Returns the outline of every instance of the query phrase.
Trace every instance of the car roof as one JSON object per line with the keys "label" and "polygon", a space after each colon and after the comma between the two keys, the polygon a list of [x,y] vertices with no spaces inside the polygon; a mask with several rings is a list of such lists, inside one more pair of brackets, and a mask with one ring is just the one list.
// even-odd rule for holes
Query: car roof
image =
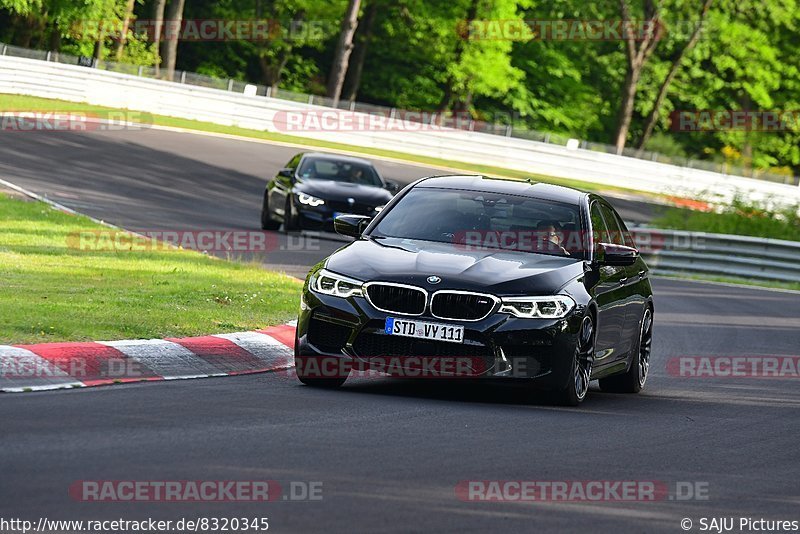
{"label": "car roof", "polygon": [[417,183],[416,187],[431,188],[460,189],[517,195],[568,203],[579,203],[587,196],[586,192],[575,189],[532,180],[520,180],[490,177],[481,175],[444,175],[426,178]]}
{"label": "car roof", "polygon": [[320,152],[307,152],[303,154],[303,158],[310,158],[327,160],[331,160],[339,162],[356,163],[365,164],[373,167],[373,163],[365,159],[352,156]]}

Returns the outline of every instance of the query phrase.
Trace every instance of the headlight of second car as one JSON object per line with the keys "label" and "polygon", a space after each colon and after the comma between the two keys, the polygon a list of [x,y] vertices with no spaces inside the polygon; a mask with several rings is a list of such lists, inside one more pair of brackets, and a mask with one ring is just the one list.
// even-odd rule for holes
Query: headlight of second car
{"label": "headlight of second car", "polygon": [[500,313],[508,313],[521,318],[532,318],[559,319],[564,317],[570,313],[575,306],[575,302],[569,297],[564,295],[554,295],[556,296],[532,297],[503,297]]}
{"label": "headlight of second car", "polygon": [[324,204],[325,200],[300,192],[296,195],[298,195],[298,200],[301,204],[306,205],[313,207],[317,207]]}
{"label": "headlight of second car", "polygon": [[352,296],[362,296],[363,292],[362,288],[363,282],[328,271],[324,269],[320,269],[312,278],[310,285],[313,290],[319,293],[345,298]]}

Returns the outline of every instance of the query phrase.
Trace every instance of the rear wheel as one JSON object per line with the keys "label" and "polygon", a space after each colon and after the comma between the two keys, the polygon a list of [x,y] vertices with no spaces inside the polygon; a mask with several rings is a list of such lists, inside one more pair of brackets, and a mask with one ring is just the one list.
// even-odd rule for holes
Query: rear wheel
{"label": "rear wheel", "polygon": [[645,385],[649,371],[652,346],[653,313],[651,309],[647,306],[642,319],[639,340],[637,351],[629,370],[624,374],[608,377],[599,381],[601,389],[606,392],[623,393],[638,393]]}
{"label": "rear wheel", "polygon": [[273,231],[278,229],[280,226],[280,222],[277,222],[272,219],[271,214],[269,210],[266,194],[262,205],[261,218],[261,228],[264,230],[269,230]]}
{"label": "rear wheel", "polygon": [[558,392],[557,399],[560,404],[568,406],[577,406],[584,400],[588,391],[591,378],[592,365],[594,356],[594,342],[595,336],[593,319],[591,315],[587,315],[582,320],[571,368],[571,378],[567,387]]}

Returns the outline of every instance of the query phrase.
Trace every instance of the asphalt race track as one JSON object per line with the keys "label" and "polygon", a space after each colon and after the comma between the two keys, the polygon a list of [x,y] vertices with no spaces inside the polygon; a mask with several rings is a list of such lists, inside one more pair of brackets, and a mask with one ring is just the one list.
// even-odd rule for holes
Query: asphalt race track
{"label": "asphalt race track", "polygon": [[[795,378],[685,378],[668,371],[668,361],[684,356],[800,356],[800,300],[796,294],[663,279],[655,279],[656,321],[652,369],[645,392],[637,396],[605,394],[593,388],[581,409],[560,408],[521,389],[465,383],[362,377],[337,391],[311,390],[284,373],[94,388],[89,390],[12,394],[0,396],[0,517],[94,520],[267,517],[275,532],[657,532],[681,532],[681,520],[691,519],[697,532],[702,517],[800,520],[800,469],[797,454],[800,431],[800,382]],[[5,134],[0,145],[0,177],[89,214],[131,228],[256,228],[263,178],[282,165],[297,149],[167,132],[148,131],[98,134]],[[67,493],[71,484],[83,480],[278,480],[285,489],[292,482],[322,482],[322,500],[261,503],[78,502]],[[656,481],[669,492],[653,502],[463,502],[454,492],[459,481]],[[316,250],[277,251],[264,260],[297,275],[341,243],[322,239]],[[423,168],[378,162],[385,176],[406,182],[429,172]],[[703,497],[686,499],[688,486]]]}

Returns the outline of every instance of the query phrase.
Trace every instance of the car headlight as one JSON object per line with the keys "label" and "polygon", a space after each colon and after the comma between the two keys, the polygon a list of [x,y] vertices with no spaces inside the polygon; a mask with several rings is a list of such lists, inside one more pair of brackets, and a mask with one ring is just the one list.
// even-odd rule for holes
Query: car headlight
{"label": "car headlight", "polygon": [[301,192],[297,193],[298,197],[298,201],[302,204],[307,205],[312,207],[316,207],[324,204],[325,202],[324,200],[315,197]]}
{"label": "car headlight", "polygon": [[571,312],[575,306],[575,302],[570,297],[563,295],[557,295],[555,296],[533,297],[506,297],[502,298],[501,313],[508,313],[520,318],[534,318],[559,319],[564,317]]}
{"label": "car headlight", "polygon": [[311,288],[315,291],[320,293],[344,298],[352,296],[363,296],[362,288],[363,282],[322,269],[315,274],[310,283]]}

